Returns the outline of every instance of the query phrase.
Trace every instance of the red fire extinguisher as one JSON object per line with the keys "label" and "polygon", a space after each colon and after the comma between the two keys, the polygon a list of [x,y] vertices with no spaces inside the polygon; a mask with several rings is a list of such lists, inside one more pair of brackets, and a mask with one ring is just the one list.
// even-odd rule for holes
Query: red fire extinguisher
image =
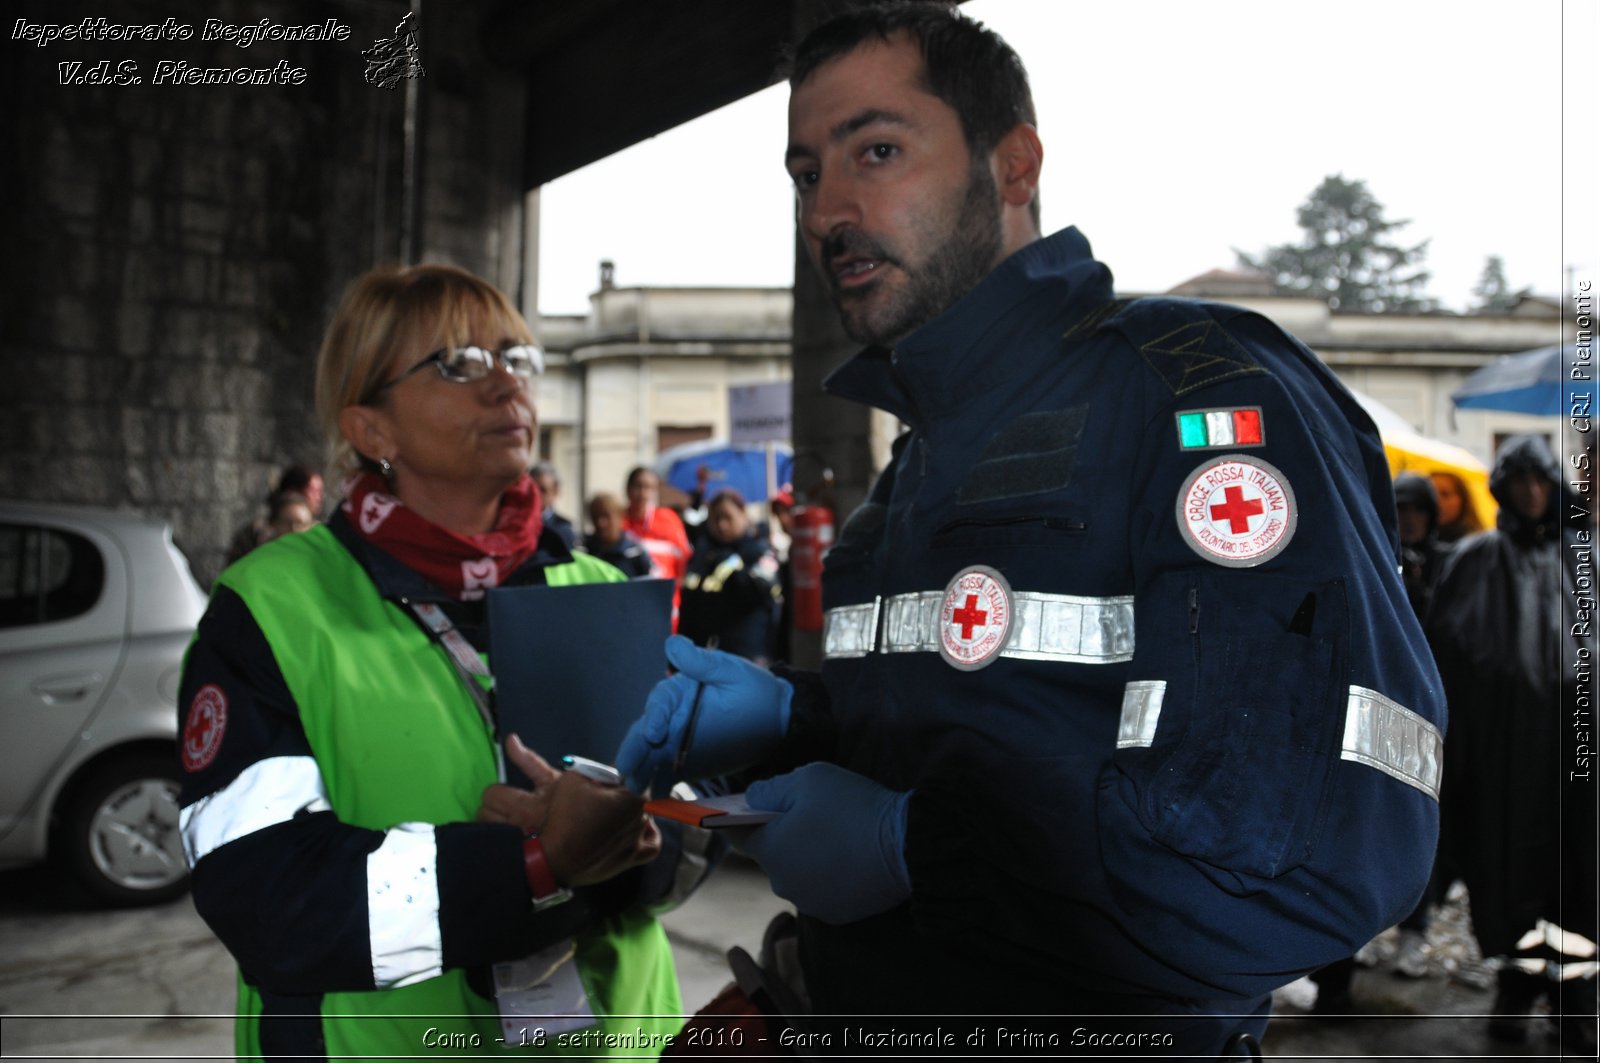
{"label": "red fire extinguisher", "polygon": [[793,624],[796,630],[820,632],[823,626],[822,585],[823,560],[834,539],[834,515],[832,510],[824,505],[813,503],[795,508],[790,554],[791,582],[793,597]]}

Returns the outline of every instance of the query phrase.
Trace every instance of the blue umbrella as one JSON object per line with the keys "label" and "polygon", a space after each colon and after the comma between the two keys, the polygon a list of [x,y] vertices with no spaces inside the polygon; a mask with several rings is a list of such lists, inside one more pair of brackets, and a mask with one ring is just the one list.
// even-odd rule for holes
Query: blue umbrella
{"label": "blue umbrella", "polygon": [[1582,413],[1586,415],[1596,393],[1593,357],[1580,359],[1577,345],[1547,347],[1502,357],[1472,373],[1450,397],[1458,408],[1497,410],[1551,416],[1571,416],[1577,403],[1584,407]]}
{"label": "blue umbrella", "polygon": [[[688,493],[696,489],[698,468],[705,466],[709,474],[706,489],[706,499],[725,488],[736,488],[749,503],[762,503],[769,497],[765,445],[730,445],[724,440],[708,440],[677,446],[661,453],[655,464],[655,470],[664,483]],[[778,443],[775,447],[775,479],[771,487],[775,490],[792,479],[792,452],[789,446]]]}

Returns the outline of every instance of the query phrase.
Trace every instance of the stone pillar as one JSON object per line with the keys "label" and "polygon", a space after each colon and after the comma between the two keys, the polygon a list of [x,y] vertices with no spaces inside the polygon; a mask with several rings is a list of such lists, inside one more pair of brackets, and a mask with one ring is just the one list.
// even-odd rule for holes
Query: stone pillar
{"label": "stone pillar", "polygon": [[428,76],[419,80],[421,160],[418,169],[420,204],[419,261],[450,261],[489,280],[516,302],[524,284],[525,197],[522,176],[527,123],[525,79],[521,72],[494,62],[484,49],[483,16],[491,4],[484,0],[445,3],[431,0],[419,4],[422,12],[422,53]]}
{"label": "stone pillar", "polygon": [[[400,258],[405,92],[368,83],[362,51],[393,32],[410,7],[405,0],[228,0],[211,5],[165,0],[95,9],[43,0],[12,0],[6,24],[79,25],[82,19],[188,27],[188,36],[146,40],[15,40],[0,73],[8,120],[0,128],[0,200],[9,240],[0,278],[0,362],[7,374],[0,392],[0,496],[130,509],[169,520],[203,584],[218,573],[233,529],[255,514],[278,469],[291,461],[323,466],[326,451],[313,406],[314,365],[322,332],[345,285],[370,266]],[[517,73],[492,67],[483,57],[479,26],[489,0],[428,7],[425,47],[424,257],[450,260],[482,274],[515,296],[522,282],[524,96]],[[283,26],[335,22],[349,30],[342,40],[241,42],[239,33],[264,19]],[[251,85],[183,80],[183,68],[229,76],[240,69],[269,71],[269,80]],[[234,32],[205,38],[212,18]]]}

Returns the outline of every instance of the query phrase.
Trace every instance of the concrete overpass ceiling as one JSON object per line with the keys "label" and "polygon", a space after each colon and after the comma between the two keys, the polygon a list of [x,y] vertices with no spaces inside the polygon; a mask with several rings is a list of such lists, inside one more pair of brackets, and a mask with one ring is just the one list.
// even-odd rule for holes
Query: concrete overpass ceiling
{"label": "concrete overpass ceiling", "polygon": [[528,126],[525,183],[533,188],[775,83],[794,20],[793,0],[505,0],[489,11],[483,23],[484,49],[494,61],[522,72],[526,78]]}

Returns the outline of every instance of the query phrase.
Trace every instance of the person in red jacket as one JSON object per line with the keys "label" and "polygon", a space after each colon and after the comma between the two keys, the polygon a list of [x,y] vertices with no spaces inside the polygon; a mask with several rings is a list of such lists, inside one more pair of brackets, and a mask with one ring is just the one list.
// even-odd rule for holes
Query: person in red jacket
{"label": "person in red jacket", "polygon": [[676,630],[682,583],[692,551],[683,522],[675,512],[659,505],[660,479],[652,469],[641,466],[630,471],[626,484],[628,507],[623,527],[641,541],[650,557],[655,575],[674,580],[673,625]]}

